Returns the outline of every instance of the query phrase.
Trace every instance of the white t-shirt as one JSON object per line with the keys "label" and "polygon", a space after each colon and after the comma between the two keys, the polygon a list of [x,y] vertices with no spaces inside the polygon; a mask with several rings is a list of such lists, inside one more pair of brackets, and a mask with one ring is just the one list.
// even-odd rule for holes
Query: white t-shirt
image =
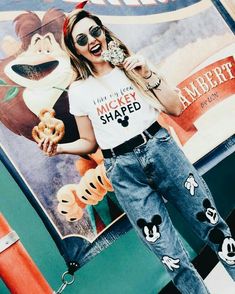
{"label": "white t-shirt", "polygon": [[152,124],[158,118],[158,111],[154,108],[142,98],[143,94],[133,84],[119,68],[115,67],[111,72],[98,78],[91,76],[88,79],[76,81],[72,83],[69,89],[69,95],[70,113],[76,116],[88,116],[92,123],[97,142],[101,149],[107,149],[112,148],[126,141],[142,132]]}

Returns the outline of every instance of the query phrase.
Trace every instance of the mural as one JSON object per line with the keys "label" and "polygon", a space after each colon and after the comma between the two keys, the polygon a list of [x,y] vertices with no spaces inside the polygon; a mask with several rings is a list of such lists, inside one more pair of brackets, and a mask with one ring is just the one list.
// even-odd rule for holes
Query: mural
{"label": "mural", "polygon": [[[84,264],[132,227],[117,201],[111,185],[106,176],[101,152],[82,157],[67,155],[60,155],[50,158],[43,155],[35,141],[46,132],[64,142],[71,142],[79,138],[79,134],[74,117],[69,112],[67,89],[75,77],[69,59],[63,48],[62,42],[62,27],[66,13],[72,10],[77,1],[10,1],[3,0],[0,5],[1,9],[0,16],[1,23],[0,30],[0,142],[2,150],[2,159],[8,161],[11,169],[27,188],[27,197],[43,219],[72,272]],[[208,158],[202,172],[209,169],[221,159],[221,152],[217,154],[219,159],[213,163],[208,155],[227,142],[226,150],[234,150],[234,130],[235,120],[234,105],[235,101],[234,34],[210,1],[176,0],[122,1],[89,1],[85,10],[98,14],[105,24],[134,51],[148,58],[177,90],[185,111],[178,117],[161,114],[160,121],[170,132],[192,163],[199,164],[201,159]],[[34,139],[31,135],[34,127]]]}

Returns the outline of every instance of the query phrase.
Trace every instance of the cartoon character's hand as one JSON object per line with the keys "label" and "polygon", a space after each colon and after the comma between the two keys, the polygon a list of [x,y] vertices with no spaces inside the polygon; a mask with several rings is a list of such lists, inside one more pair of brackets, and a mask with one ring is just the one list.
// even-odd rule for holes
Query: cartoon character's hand
{"label": "cartoon character's hand", "polygon": [[136,55],[132,55],[126,58],[123,63],[124,68],[128,71],[134,70],[138,73],[144,78],[146,78],[151,75],[151,71],[149,67],[145,58],[141,55],[140,55],[134,54]]}
{"label": "cartoon character's hand", "polygon": [[[103,163],[104,159],[100,148],[98,148],[96,152],[91,154],[88,154],[89,159],[81,157],[77,160],[76,159],[75,166],[77,171],[79,172],[80,176],[83,176],[89,169],[93,169],[96,168],[99,164]],[[61,145],[57,146],[60,147],[60,146]]]}
{"label": "cartoon character's hand", "polygon": [[83,214],[83,209],[88,205],[95,205],[102,200],[108,191],[113,191],[113,188],[106,175],[104,164],[100,164],[94,169],[89,169],[83,176],[78,184],[68,184],[59,189],[57,193],[57,198],[59,202],[58,207],[58,211],[66,217],[66,220],[71,222],[76,221],[82,218]]}
{"label": "cartoon character's hand", "polygon": [[192,173],[190,173],[184,184],[185,188],[188,190],[189,190],[190,193],[193,197],[195,193],[195,188],[199,187],[198,186],[198,183],[196,182]]}
{"label": "cartoon character's hand", "polygon": [[83,209],[87,205],[79,201],[78,200],[77,194],[79,189],[77,184],[69,184],[64,186],[57,192],[57,198],[59,202],[57,208],[60,213],[65,216],[67,221],[73,222],[78,220],[82,218],[83,214]]}
{"label": "cartoon character's hand", "polygon": [[180,265],[179,264],[180,260],[178,259],[174,259],[168,256],[163,256],[162,260],[162,264],[163,263],[172,271],[174,271],[174,269],[179,268]]}

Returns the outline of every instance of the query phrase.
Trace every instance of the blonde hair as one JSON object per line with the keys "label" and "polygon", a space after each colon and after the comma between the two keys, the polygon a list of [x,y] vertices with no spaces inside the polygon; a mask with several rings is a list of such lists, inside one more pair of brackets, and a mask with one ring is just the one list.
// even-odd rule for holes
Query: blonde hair
{"label": "blonde hair", "polygon": [[[64,34],[63,44],[67,53],[70,56],[71,64],[76,75],[76,80],[87,79],[91,75],[95,77],[96,71],[92,63],[82,55],[78,54],[72,36],[73,28],[81,19],[85,18],[89,18],[95,21],[95,23],[101,27],[106,37],[107,44],[111,41],[116,41],[124,52],[126,57],[130,56],[131,54],[126,45],[111,32],[108,28],[103,25],[101,20],[97,16],[90,13],[82,9],[75,9],[66,17],[63,30]],[[126,71],[122,66],[118,66],[125,74],[144,95],[148,97],[149,103],[159,110],[163,110],[164,108],[162,104],[158,100],[155,94],[151,91],[147,90],[146,83],[144,79],[135,71]],[[111,64],[112,68],[114,66]]]}

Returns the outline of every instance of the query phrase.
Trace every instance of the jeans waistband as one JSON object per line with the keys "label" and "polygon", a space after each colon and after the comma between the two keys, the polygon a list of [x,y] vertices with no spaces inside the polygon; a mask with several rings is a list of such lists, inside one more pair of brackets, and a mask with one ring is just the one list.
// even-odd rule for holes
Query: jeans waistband
{"label": "jeans waistband", "polygon": [[[105,149],[101,150],[104,157],[105,158],[109,158],[127,153],[127,152],[131,152],[134,148],[138,147],[147,143],[149,139],[157,133],[157,132],[161,127],[161,126],[158,122],[154,122],[154,123],[140,134],[121,144],[111,149]],[[149,136],[150,133],[151,137]]]}

